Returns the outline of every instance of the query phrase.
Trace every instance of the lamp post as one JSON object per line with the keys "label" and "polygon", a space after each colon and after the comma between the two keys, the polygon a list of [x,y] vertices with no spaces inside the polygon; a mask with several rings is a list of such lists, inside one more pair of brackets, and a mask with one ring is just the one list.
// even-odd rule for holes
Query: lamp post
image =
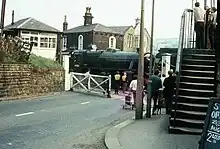
{"label": "lamp post", "polygon": [[139,56],[138,73],[137,87],[136,94],[136,102],[135,119],[142,119],[143,117],[143,84],[144,86],[143,81],[144,65],[144,8],[145,0],[141,0],[141,14],[140,31],[140,45]]}
{"label": "lamp post", "polygon": [[4,23],[5,13],[6,0],[2,0],[2,4],[1,15],[1,27],[0,25],[1,31],[1,36],[3,36]]}
{"label": "lamp post", "polygon": [[149,118],[151,117],[151,95],[152,97],[151,92],[151,79],[153,67],[153,46],[154,30],[154,14],[155,0],[153,0],[152,5],[152,15],[151,30],[151,38],[150,53],[150,61],[149,76],[149,83],[148,87],[147,102],[147,107],[146,112],[147,110],[146,117]]}

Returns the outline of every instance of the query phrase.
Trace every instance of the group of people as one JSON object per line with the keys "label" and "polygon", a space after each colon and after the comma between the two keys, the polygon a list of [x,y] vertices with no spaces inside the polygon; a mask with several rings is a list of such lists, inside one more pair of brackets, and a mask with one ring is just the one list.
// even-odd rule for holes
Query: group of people
{"label": "group of people", "polygon": [[[159,70],[155,70],[154,74],[151,77],[151,84],[150,82],[151,88],[151,99],[153,99],[153,115],[155,114],[156,108],[158,101],[158,99],[161,93],[160,91],[162,90],[163,97],[165,100],[166,114],[170,114],[171,113],[172,105],[172,100],[173,98],[176,78],[175,75],[171,69],[168,73],[169,76],[163,80],[159,75],[160,75],[160,71]],[[133,93],[134,107],[136,103],[136,99],[137,81],[137,75],[134,75],[132,78],[128,76],[126,72],[124,72],[121,76],[119,72],[117,72],[114,77],[115,81],[115,94],[118,94],[118,91],[121,85],[123,93],[127,90],[128,90]],[[144,76],[144,84],[143,88],[147,93],[147,88],[149,84],[148,79],[149,81],[149,77],[146,73]],[[144,94],[143,92],[143,96],[144,98]]]}
{"label": "group of people", "polygon": [[208,7],[205,11],[204,9],[200,7],[200,3],[198,2],[195,3],[195,8],[193,9],[195,25],[196,39],[196,48],[201,49],[206,48],[205,45],[205,39],[206,41],[205,34],[205,27],[207,30],[208,36],[208,40],[209,46],[208,48],[214,49],[215,47],[214,40],[215,36],[215,32],[217,23],[216,18],[217,20],[217,10],[215,7],[209,8]]}

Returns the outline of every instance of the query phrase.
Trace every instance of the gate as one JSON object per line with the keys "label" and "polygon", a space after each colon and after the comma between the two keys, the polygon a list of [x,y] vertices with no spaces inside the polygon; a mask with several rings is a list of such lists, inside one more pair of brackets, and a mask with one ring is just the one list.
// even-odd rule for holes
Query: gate
{"label": "gate", "polygon": [[97,95],[110,97],[111,85],[111,75],[106,76],[102,75],[98,75],[90,74],[89,70],[87,73],[84,73],[70,72],[70,90],[76,92],[82,93],[89,94]]}

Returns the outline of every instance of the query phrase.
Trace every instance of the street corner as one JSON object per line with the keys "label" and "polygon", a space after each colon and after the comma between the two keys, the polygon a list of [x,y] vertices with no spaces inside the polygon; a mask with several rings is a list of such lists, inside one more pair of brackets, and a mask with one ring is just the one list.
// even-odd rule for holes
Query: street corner
{"label": "street corner", "polygon": [[105,144],[108,149],[123,149],[123,145],[122,147],[121,144],[119,142],[118,135],[120,131],[120,130],[129,125],[133,123],[134,121],[135,123],[134,119],[129,119],[117,125],[110,128],[105,135]]}

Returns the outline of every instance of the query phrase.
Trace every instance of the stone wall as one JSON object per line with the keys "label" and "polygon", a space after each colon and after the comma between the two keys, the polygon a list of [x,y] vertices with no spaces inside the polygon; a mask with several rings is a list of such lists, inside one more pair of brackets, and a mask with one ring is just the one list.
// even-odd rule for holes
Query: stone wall
{"label": "stone wall", "polygon": [[59,92],[64,90],[64,70],[60,70],[52,69],[51,70],[45,69],[35,69],[30,66],[31,65],[25,64],[0,64],[0,97],[7,97],[26,96],[35,95],[45,93],[55,92]]}

